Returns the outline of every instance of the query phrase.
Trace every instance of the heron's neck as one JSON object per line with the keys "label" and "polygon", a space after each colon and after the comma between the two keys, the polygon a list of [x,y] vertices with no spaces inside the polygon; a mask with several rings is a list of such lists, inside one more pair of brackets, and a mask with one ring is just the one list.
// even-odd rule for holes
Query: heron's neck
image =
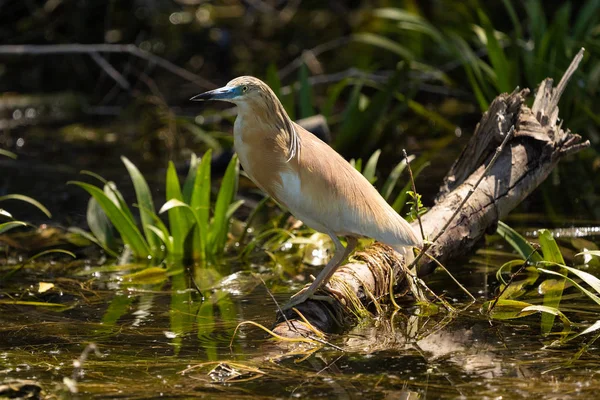
{"label": "heron's neck", "polygon": [[283,145],[282,154],[286,160],[295,157],[299,152],[299,138],[293,123],[286,112],[279,100],[275,97],[266,101],[243,102],[238,104],[238,115],[235,122],[234,129],[234,136],[237,141],[249,142],[258,140],[262,138],[267,138],[272,139]]}

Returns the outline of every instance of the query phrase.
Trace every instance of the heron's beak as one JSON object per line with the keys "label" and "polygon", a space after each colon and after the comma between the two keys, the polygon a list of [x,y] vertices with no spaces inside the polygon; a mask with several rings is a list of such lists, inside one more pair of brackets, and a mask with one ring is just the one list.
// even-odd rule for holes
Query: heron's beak
{"label": "heron's beak", "polygon": [[218,100],[222,100],[226,101],[231,99],[236,96],[234,88],[228,87],[224,87],[217,89],[196,95],[189,100],[195,101]]}

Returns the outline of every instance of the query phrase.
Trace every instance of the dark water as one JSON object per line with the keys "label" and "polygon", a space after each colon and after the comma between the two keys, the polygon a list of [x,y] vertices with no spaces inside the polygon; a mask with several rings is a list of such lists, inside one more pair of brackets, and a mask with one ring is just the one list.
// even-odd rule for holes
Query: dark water
{"label": "dark water", "polygon": [[[221,267],[221,274],[197,274],[198,281],[215,283],[200,285],[207,298],[203,303],[196,289],[189,289],[187,276],[178,269],[168,269],[166,273],[140,274],[140,266],[96,266],[94,262],[71,264],[40,264],[23,270],[0,285],[0,379],[14,388],[24,385],[20,380],[31,381],[30,387],[40,387],[45,394],[81,398],[281,398],[397,399],[474,398],[593,398],[599,386],[597,348],[588,337],[555,347],[549,346],[558,335],[541,336],[538,315],[511,321],[491,321],[479,311],[482,302],[494,295],[496,266],[481,262],[491,256],[483,250],[460,266],[463,272],[456,276],[479,299],[471,305],[464,294],[440,272],[428,279],[431,288],[461,311],[452,315],[444,311],[425,316],[422,309],[407,301],[399,312],[366,318],[348,332],[327,338],[333,346],[314,346],[275,342],[254,326],[246,325],[232,338],[238,323],[249,320],[271,327],[277,310],[259,280],[249,273],[259,271],[282,304],[298,285],[256,264]],[[581,322],[599,315],[600,307],[589,307],[580,294],[572,294],[567,303]],[[508,257],[494,247],[494,261],[501,262]],[[55,286],[40,294],[40,282],[51,282]],[[2,275],[12,267],[0,267]],[[585,343],[590,345],[577,357]]]}

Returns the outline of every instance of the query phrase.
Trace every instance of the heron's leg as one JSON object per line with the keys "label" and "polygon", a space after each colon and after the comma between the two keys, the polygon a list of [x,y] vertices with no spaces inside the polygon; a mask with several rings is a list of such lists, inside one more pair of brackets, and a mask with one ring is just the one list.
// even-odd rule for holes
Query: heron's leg
{"label": "heron's leg", "polygon": [[289,309],[296,305],[304,302],[315,295],[314,294],[321,286],[326,284],[341,264],[355,248],[358,242],[356,238],[349,236],[347,239],[347,245],[345,248],[335,234],[329,234],[335,246],[335,251],[332,258],[318,275],[312,284],[308,288],[304,289],[290,299],[290,300],[282,309]]}

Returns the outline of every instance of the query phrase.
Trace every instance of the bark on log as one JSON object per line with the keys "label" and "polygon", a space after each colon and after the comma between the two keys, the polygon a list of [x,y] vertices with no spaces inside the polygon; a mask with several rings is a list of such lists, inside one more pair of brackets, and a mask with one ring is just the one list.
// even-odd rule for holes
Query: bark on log
{"label": "bark on log", "polygon": [[[529,89],[517,90],[510,94],[502,94],[495,99],[477,126],[473,136],[444,179],[434,205],[422,219],[425,235],[429,238],[434,238],[454,213],[456,209],[481,177],[505,135],[514,127],[514,135],[469,199],[452,221],[449,226],[428,252],[443,263],[449,259],[467,253],[483,236],[487,231],[494,231],[498,220],[504,218],[544,180],[563,157],[589,146],[589,141],[581,142],[581,137],[561,128],[562,124],[558,124],[558,102],[568,82],[583,57],[583,48],[575,58],[558,85],[553,89],[553,79],[547,78],[540,84],[532,108],[525,104]],[[351,303],[352,299],[358,297],[363,304],[368,304],[372,297],[380,298],[388,295],[389,280],[402,281],[405,277],[401,267],[404,260],[389,247],[377,243],[361,252],[355,254],[352,261],[338,269],[329,285],[333,291],[326,290],[326,294],[332,297],[332,304],[311,300],[297,307],[312,325],[327,333],[334,332],[344,327],[344,322],[351,318],[359,307]],[[283,336],[295,337],[311,332],[294,311],[285,312],[286,320],[280,315],[273,331]],[[435,265],[425,257],[419,268],[419,275],[423,276],[433,271]]]}

